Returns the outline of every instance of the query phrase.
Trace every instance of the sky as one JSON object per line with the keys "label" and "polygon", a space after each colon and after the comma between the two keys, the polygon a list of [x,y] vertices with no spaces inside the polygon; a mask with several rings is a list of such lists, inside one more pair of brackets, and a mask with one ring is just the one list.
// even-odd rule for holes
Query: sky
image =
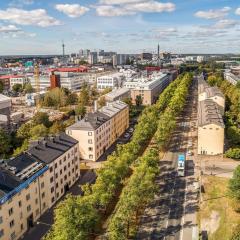
{"label": "sky", "polygon": [[64,40],[67,54],[75,53],[82,49],[114,51],[121,53],[139,53],[145,51],[156,52],[158,42],[162,51],[168,51],[174,53],[240,53],[240,0],[116,0],[0,0],[0,55],[37,54],[61,54],[62,50],[61,45]]}

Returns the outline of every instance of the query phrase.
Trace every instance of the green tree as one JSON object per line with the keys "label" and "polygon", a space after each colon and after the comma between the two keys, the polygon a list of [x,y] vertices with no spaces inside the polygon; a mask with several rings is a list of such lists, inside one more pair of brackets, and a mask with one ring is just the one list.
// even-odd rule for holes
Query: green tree
{"label": "green tree", "polygon": [[10,137],[1,127],[0,129],[0,156],[2,157],[6,157],[6,156],[9,152],[11,148],[11,147],[10,143],[11,145]]}
{"label": "green tree", "polygon": [[103,95],[104,95],[112,91],[112,89],[110,88],[106,88],[100,93]]}
{"label": "green tree", "polygon": [[2,93],[4,89],[4,85],[3,82],[0,81],[0,93]]}
{"label": "green tree", "polygon": [[234,198],[238,200],[240,200],[240,166],[236,166],[238,167],[234,170],[233,176],[229,181],[229,189],[230,195]]}
{"label": "green tree", "polygon": [[240,148],[232,148],[225,152],[226,157],[235,159],[239,159],[240,161]]}
{"label": "green tree", "polygon": [[35,140],[41,138],[39,137],[44,137],[48,135],[48,129],[42,124],[41,124],[34,126],[30,131],[31,139]]}
{"label": "green tree", "polygon": [[23,139],[29,139],[30,137],[30,131],[33,126],[33,123],[32,122],[29,122],[22,124],[18,130],[17,131],[17,137]]}
{"label": "green tree", "polygon": [[141,95],[137,95],[135,100],[136,104],[137,107],[138,105],[138,107],[142,105],[143,101],[143,100]]}
{"label": "green tree", "polygon": [[49,117],[47,113],[43,112],[37,112],[32,119],[33,125],[37,125],[42,124],[46,127],[47,127],[47,128],[51,126],[51,122],[49,121]]}
{"label": "green tree", "polygon": [[86,113],[86,107],[84,105],[80,104],[79,103],[75,110],[75,114],[79,116],[84,117],[84,116]]}
{"label": "green tree", "polygon": [[76,93],[72,93],[68,94],[68,95],[66,99],[66,104],[69,105],[73,105],[77,103],[78,101],[78,97]]}
{"label": "green tree", "polygon": [[24,89],[25,93],[33,93],[34,91],[34,90],[31,84],[30,83],[26,83],[28,84],[25,84]]}
{"label": "green tree", "polygon": [[49,132],[51,134],[57,134],[64,131],[65,129],[65,127],[63,123],[59,121],[55,121],[57,122],[54,122],[52,126],[50,127]]}
{"label": "green tree", "polygon": [[121,100],[125,103],[128,104],[129,108],[133,107],[132,106],[132,100],[129,96],[128,98],[125,98]]}
{"label": "green tree", "polygon": [[14,84],[12,87],[13,91],[17,92],[21,92],[23,89],[22,85],[20,84]]}
{"label": "green tree", "polygon": [[25,139],[20,147],[16,148],[13,153],[13,156],[16,156],[27,150],[29,146],[29,140],[27,139]]}
{"label": "green tree", "polygon": [[104,96],[101,96],[98,101],[98,104],[100,108],[106,105],[106,100]]}
{"label": "green tree", "polygon": [[84,106],[87,106],[89,103],[89,91],[87,87],[85,86],[84,85],[82,89],[81,89],[78,102],[80,102],[78,103]]}

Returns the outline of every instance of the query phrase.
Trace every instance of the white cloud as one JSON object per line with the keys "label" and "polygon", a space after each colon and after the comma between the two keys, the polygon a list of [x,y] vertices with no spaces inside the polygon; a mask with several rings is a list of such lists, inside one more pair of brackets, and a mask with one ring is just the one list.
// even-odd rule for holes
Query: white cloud
{"label": "white cloud", "polygon": [[100,0],[100,4],[112,5],[116,5],[127,4],[133,3],[146,2],[151,0]]}
{"label": "white cloud", "polygon": [[236,9],[235,13],[236,15],[240,15],[240,7]]}
{"label": "white cloud", "polygon": [[89,8],[82,6],[81,6],[78,4],[58,4],[54,7],[59,11],[62,12],[68,16],[72,18],[80,17],[81,16],[90,10],[89,9]]}
{"label": "white cloud", "polygon": [[240,23],[238,21],[229,19],[221,19],[223,20],[219,20],[214,26],[216,28],[220,29],[231,28],[236,26]]}
{"label": "white cloud", "polygon": [[14,25],[7,25],[5,26],[0,26],[0,33],[9,33],[18,32],[22,30]]}
{"label": "white cloud", "polygon": [[0,10],[0,20],[3,20],[11,22],[16,24],[23,25],[33,25],[43,27],[54,26],[62,24],[56,19],[48,15],[45,9],[40,9],[30,10],[30,11],[14,8],[9,8],[5,10]]}
{"label": "white cloud", "polygon": [[100,16],[110,17],[119,16],[129,15],[133,15],[136,13],[132,11],[130,11],[128,10],[120,7],[106,6],[100,6],[96,8],[97,15]]}
{"label": "white cloud", "polygon": [[224,18],[227,14],[228,16],[228,14],[231,9],[230,7],[225,7],[221,9],[211,10],[213,9],[206,11],[199,11],[195,13],[195,16],[200,18],[209,19],[217,19]]}
{"label": "white cloud", "polygon": [[107,4],[117,4],[120,6],[110,5],[101,5],[96,7],[97,14],[100,16],[105,16],[110,17],[114,16],[133,15],[137,13],[138,12],[146,12],[150,13],[154,12],[158,12],[158,13],[166,11],[167,12],[171,12],[175,10],[175,4],[169,2],[167,3],[163,3],[152,0],[143,0],[145,1],[137,0],[112,0],[114,1],[107,0],[103,0],[99,3],[103,2]]}

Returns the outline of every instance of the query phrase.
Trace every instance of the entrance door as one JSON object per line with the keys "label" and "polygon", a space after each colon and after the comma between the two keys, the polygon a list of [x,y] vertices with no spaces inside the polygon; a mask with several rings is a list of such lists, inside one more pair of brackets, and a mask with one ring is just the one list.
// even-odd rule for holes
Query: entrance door
{"label": "entrance door", "polygon": [[65,193],[69,191],[69,185],[67,183],[64,187],[64,191]]}
{"label": "entrance door", "polygon": [[28,230],[34,226],[33,218],[33,214],[31,214],[27,219],[27,224]]}

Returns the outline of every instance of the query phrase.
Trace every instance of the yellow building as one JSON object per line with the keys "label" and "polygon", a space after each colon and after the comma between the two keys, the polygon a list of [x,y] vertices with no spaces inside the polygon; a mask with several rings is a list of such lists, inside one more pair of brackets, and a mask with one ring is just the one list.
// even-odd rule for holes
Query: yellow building
{"label": "yellow building", "polygon": [[46,138],[42,141],[36,142],[24,153],[14,158],[7,161],[1,161],[0,166],[0,239],[7,240],[20,239],[24,233],[31,229],[35,223],[45,211],[51,207],[76,181],[80,175],[80,168],[78,142],[69,136],[63,133],[56,137]]}
{"label": "yellow building", "polygon": [[120,101],[114,101],[116,102],[109,103],[102,108],[92,113],[88,113],[84,118],[66,129],[66,133],[72,137],[79,141],[79,146],[80,156],[82,160],[88,160],[97,161],[102,154],[122,135],[129,126],[129,110],[128,105]]}

